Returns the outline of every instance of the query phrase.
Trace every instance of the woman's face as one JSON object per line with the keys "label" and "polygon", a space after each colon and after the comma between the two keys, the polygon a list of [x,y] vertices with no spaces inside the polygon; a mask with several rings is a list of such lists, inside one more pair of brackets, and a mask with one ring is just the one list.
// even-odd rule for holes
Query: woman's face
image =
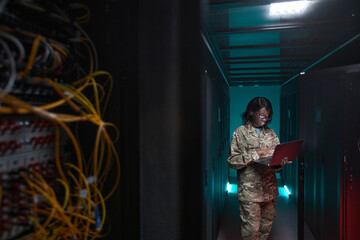
{"label": "woman's face", "polygon": [[250,114],[252,117],[252,123],[251,121],[252,126],[258,128],[264,126],[269,119],[269,114],[265,107],[264,107],[259,110],[260,111],[255,112],[251,112]]}

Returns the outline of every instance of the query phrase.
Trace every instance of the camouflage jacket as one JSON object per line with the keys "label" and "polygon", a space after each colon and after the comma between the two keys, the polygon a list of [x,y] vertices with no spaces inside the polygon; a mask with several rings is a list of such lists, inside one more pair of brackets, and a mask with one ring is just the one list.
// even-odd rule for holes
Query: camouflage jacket
{"label": "camouflage jacket", "polygon": [[[232,137],[229,157],[227,160],[229,167],[237,170],[238,197],[240,201],[265,202],[277,198],[278,192],[277,182],[274,170],[269,167],[254,162],[252,161],[260,158],[256,151],[262,149],[274,149],[277,144],[279,144],[279,140],[275,132],[271,128],[264,127],[259,135],[249,122],[248,124],[238,127]],[[280,168],[275,171],[280,171],[282,169]]]}

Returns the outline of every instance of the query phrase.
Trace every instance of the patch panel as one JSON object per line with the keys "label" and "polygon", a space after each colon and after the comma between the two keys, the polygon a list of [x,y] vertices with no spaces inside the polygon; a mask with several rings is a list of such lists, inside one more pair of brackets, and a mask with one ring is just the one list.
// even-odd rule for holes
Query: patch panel
{"label": "patch panel", "polygon": [[31,118],[28,117],[24,118],[11,118],[0,120],[0,156],[7,156],[15,154],[53,147],[55,138],[54,129],[52,122],[48,120],[43,119]]}
{"label": "patch panel", "polygon": [[[32,209],[36,203],[38,207],[42,204],[46,204],[46,200],[41,196],[32,196],[26,193],[29,188],[25,180],[21,175],[25,175],[30,179],[34,178],[36,173],[40,174],[51,186],[55,186],[55,180],[58,174],[55,165],[54,148],[55,130],[52,122],[48,120],[26,115],[27,116],[3,116],[0,122],[0,182],[2,190],[0,209],[0,240],[11,239],[20,234],[32,228],[32,221],[29,220],[28,216],[33,214]],[[60,149],[63,148],[64,142],[60,142]],[[40,215],[39,220],[42,220]]]}
{"label": "patch panel", "polygon": [[[99,70],[97,49],[89,36],[83,29],[83,24],[91,18],[90,10],[88,5],[67,0],[47,1],[5,1],[0,10],[0,47],[4,50],[0,51],[0,211],[0,240],[13,239],[29,234],[30,239],[87,239],[87,237],[99,237],[103,230],[106,218],[105,202],[115,190],[120,180],[120,165],[119,158],[111,138],[107,132],[108,125],[118,133],[115,125],[106,123],[102,118],[113,86],[113,79],[110,73]],[[117,173],[115,183],[111,190],[102,192],[107,177],[112,167],[112,161],[116,161]],[[76,132],[84,133],[83,138],[76,139],[76,133],[72,127],[77,124]],[[88,130],[87,125],[82,123],[92,123],[99,131]],[[57,125],[53,122],[34,115],[56,119]],[[87,146],[91,146],[86,153],[81,152]]]}
{"label": "patch panel", "polygon": [[[17,81],[10,92],[13,96],[17,97],[22,100],[32,105],[36,106],[52,102],[58,100],[57,94],[55,92],[52,88],[43,84],[35,84],[27,83],[24,81]],[[0,89],[4,89],[6,81],[4,79],[3,83],[0,77]]]}
{"label": "patch panel", "polygon": [[41,174],[49,184],[53,184],[57,175],[53,157],[53,152],[50,149],[46,150],[40,150],[24,154],[19,154],[15,156],[9,156],[0,160],[0,180],[2,187],[3,194],[2,192],[0,219],[0,240],[10,239],[22,232],[32,227],[32,223],[27,217],[32,214],[32,208],[35,202],[37,204],[47,204],[44,200],[38,201],[42,198],[37,197],[35,201],[34,197],[27,194],[28,186],[20,174],[25,174],[30,178],[34,178],[33,171]]}

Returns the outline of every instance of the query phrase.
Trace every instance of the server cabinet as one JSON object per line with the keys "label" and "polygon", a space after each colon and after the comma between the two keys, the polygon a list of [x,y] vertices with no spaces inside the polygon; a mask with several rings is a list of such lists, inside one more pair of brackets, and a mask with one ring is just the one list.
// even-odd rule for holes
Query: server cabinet
{"label": "server cabinet", "polygon": [[346,77],[349,80],[344,82],[346,91],[344,98],[344,117],[346,130],[341,133],[342,145],[343,153],[342,151],[343,165],[341,175],[342,180],[340,188],[341,194],[340,202],[341,222],[340,235],[342,239],[355,239],[359,238],[360,232],[359,224],[360,220],[360,204],[359,206],[360,198],[360,129],[359,125],[360,121],[360,66],[356,69],[348,70]]}
{"label": "server cabinet", "polygon": [[203,240],[215,240],[218,236],[220,221],[223,211],[226,194],[226,185],[229,174],[229,169],[226,160],[228,156],[228,150],[230,146],[230,142],[229,129],[230,121],[229,117],[230,113],[230,103],[229,88],[220,72],[209,51],[206,48],[204,52],[205,59],[203,79],[204,98],[203,103],[203,147],[204,151],[203,158],[203,177],[204,200],[203,219]]}
{"label": "server cabinet", "polygon": [[360,100],[359,91],[360,65],[353,65],[344,67],[320,70],[308,73],[300,79],[299,95],[300,99],[299,126],[300,130],[299,135],[305,140],[306,150],[304,154],[305,168],[305,184],[304,198],[305,208],[304,212],[305,220],[316,239],[355,239],[355,236],[359,236],[359,228],[355,225],[360,221],[358,203],[360,198],[359,169],[360,156],[359,152],[360,120]]}
{"label": "server cabinet", "polygon": [[[280,123],[281,127],[280,134],[280,142],[286,142],[296,140],[299,138],[299,80],[295,78],[294,80],[285,85],[281,88],[280,107]],[[282,181],[291,191],[294,201],[298,208],[298,239],[304,239],[304,167],[303,153],[304,145],[303,144],[299,154],[299,156],[295,163],[284,166],[283,171],[280,173]]]}
{"label": "server cabinet", "polygon": [[[296,140],[298,139],[298,127],[299,123],[298,119],[299,97],[298,85],[299,83],[296,78],[295,80],[286,85],[281,89],[280,106],[280,126],[281,124],[280,133],[280,142],[286,142]],[[299,160],[295,164],[291,164],[284,166],[283,170],[280,174],[283,181],[285,185],[289,188],[292,193],[297,205],[298,201],[298,170],[298,166]]]}

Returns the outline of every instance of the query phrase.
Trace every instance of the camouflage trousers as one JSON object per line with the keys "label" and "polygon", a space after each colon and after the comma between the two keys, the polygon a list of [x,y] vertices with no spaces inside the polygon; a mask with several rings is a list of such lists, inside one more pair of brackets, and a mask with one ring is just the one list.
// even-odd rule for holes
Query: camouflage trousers
{"label": "camouflage trousers", "polygon": [[266,202],[239,202],[240,207],[240,216],[242,221],[241,226],[242,240],[268,240],[269,236],[272,226],[273,220],[276,216],[276,199]]}

